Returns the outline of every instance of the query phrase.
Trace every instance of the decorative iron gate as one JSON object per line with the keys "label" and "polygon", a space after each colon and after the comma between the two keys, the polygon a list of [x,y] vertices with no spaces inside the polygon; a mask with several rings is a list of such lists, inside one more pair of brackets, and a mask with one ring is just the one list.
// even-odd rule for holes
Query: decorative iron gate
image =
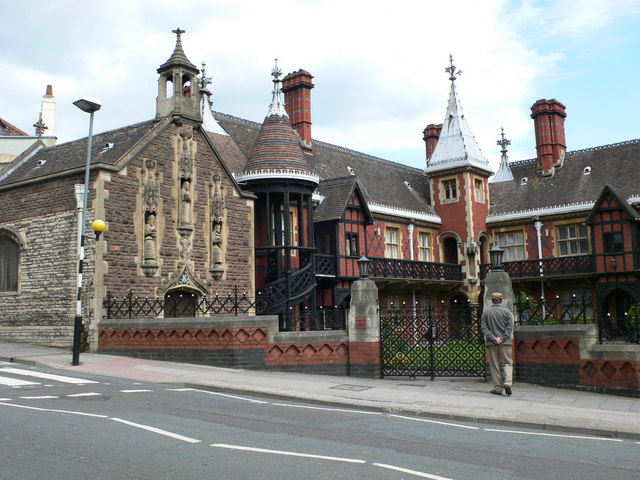
{"label": "decorative iron gate", "polygon": [[429,376],[432,380],[436,377],[486,377],[486,369],[484,339],[480,327],[480,313],[478,304],[470,305],[447,305],[410,308],[388,308],[380,311],[381,329],[382,363],[383,376]]}

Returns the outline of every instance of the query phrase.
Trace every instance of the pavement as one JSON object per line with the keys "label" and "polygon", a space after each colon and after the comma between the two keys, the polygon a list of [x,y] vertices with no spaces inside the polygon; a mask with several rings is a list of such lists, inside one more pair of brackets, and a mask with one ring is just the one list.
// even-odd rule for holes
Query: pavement
{"label": "pavement", "polygon": [[243,370],[88,353],[80,354],[80,366],[71,366],[71,350],[26,344],[0,342],[0,360],[55,368],[83,374],[103,375],[148,382],[174,384],[229,393],[275,397],[319,404],[382,411],[403,415],[410,415],[446,421],[464,421],[500,425],[511,429],[524,428],[539,429],[557,433],[627,438],[640,440],[640,398],[629,397],[554,388],[524,383],[514,383],[512,396],[499,396],[488,394],[493,386],[482,379],[419,379],[399,378],[371,379],[283,372]]}

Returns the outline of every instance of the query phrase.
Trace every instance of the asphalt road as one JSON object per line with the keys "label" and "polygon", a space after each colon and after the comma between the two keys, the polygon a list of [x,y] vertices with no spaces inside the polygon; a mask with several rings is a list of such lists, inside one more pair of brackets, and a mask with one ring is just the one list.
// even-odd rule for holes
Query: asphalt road
{"label": "asphalt road", "polygon": [[0,362],[0,479],[189,479],[212,478],[239,479],[411,479],[418,478],[463,480],[470,479],[621,479],[640,480],[640,441],[626,440],[436,420],[370,411],[312,405],[259,397],[233,395],[166,384],[136,382],[102,376],[71,376],[65,372]]}

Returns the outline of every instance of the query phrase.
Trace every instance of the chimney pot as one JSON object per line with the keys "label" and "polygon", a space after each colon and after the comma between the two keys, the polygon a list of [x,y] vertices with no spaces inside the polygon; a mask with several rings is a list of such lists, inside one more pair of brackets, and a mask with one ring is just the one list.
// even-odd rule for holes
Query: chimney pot
{"label": "chimney pot", "polygon": [[538,167],[542,172],[543,176],[552,176],[556,167],[561,167],[566,150],[565,129],[564,125],[566,116],[566,109],[564,105],[555,99],[548,100],[542,99],[535,102],[531,108],[531,116],[534,121]]}
{"label": "chimney pot", "polygon": [[429,124],[423,131],[423,139],[426,144],[426,152],[427,160],[430,158],[434,151],[438,142],[441,131],[443,127],[443,124]]}
{"label": "chimney pot", "polygon": [[284,95],[285,107],[293,127],[302,141],[303,147],[308,150],[312,149],[311,110],[311,89],[315,88],[312,81],[314,77],[305,70],[301,69],[284,77],[282,85],[282,91]]}

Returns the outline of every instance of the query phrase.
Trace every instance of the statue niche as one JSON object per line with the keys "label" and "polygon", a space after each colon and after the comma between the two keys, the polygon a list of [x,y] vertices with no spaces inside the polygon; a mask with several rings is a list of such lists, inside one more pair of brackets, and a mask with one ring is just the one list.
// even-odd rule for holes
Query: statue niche
{"label": "statue niche", "polygon": [[222,231],[224,219],[225,202],[224,199],[224,189],[220,175],[216,174],[213,177],[213,183],[210,187],[211,196],[210,205],[211,233],[211,255],[210,272],[215,280],[221,280],[225,270],[223,266],[223,236]]}
{"label": "statue niche", "polygon": [[156,162],[151,159],[146,159],[145,164],[143,190],[143,230],[142,261],[141,268],[144,274],[148,276],[153,276],[156,272],[158,268],[157,257],[157,214],[159,201],[159,197],[158,193],[159,189],[159,174],[156,170]]}

